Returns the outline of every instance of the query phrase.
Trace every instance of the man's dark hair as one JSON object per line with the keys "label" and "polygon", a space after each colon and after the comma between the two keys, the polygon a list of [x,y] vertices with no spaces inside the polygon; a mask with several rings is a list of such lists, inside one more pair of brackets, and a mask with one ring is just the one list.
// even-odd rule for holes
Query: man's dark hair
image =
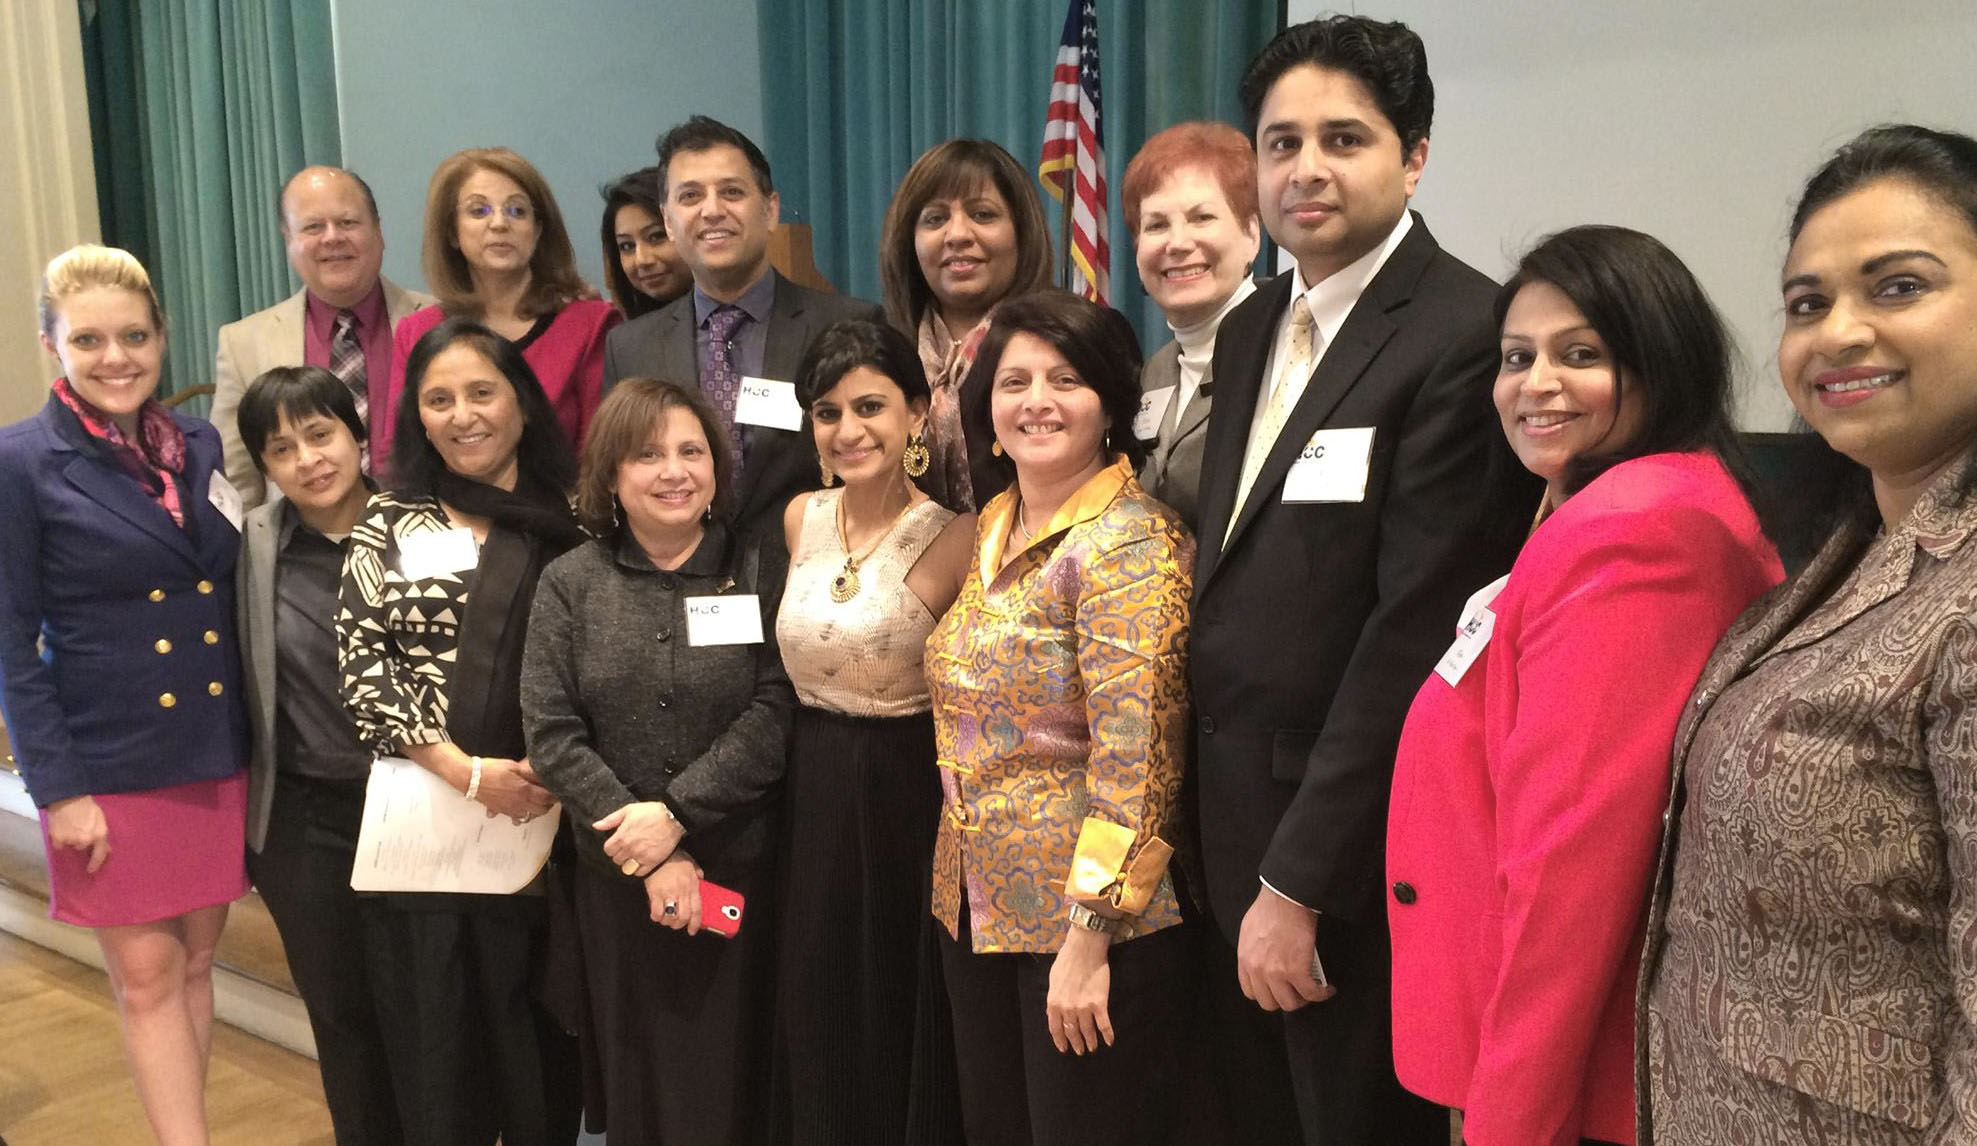
{"label": "man's dark hair", "polygon": [[670,159],[680,153],[702,152],[719,146],[732,146],[741,151],[752,169],[759,189],[765,196],[774,192],[773,182],[769,162],[758,146],[744,134],[706,115],[694,115],[661,135],[656,142],[659,175],[662,198],[668,193]]}
{"label": "man's dark hair", "polygon": [[1306,65],[1342,72],[1359,80],[1398,134],[1404,156],[1429,136],[1435,95],[1421,38],[1403,23],[1377,21],[1358,16],[1336,15],[1285,28],[1250,63],[1237,89],[1252,138],[1258,129],[1263,101],[1272,86],[1289,70]]}
{"label": "man's dark hair", "polygon": [[262,456],[268,439],[276,432],[283,416],[293,425],[317,413],[343,421],[359,445],[366,441],[366,427],[358,412],[353,393],[347,385],[322,366],[277,366],[263,373],[246,388],[237,409],[237,425],[242,442],[258,471],[267,472]]}
{"label": "man's dark hair", "polygon": [[311,164],[299,170],[279,188],[277,196],[277,221],[285,231],[287,223],[285,209],[286,193],[297,177],[305,171],[320,168],[337,172],[351,179],[357,184],[375,223],[381,223],[376,200],[373,191],[365,180],[354,171],[321,164]]}

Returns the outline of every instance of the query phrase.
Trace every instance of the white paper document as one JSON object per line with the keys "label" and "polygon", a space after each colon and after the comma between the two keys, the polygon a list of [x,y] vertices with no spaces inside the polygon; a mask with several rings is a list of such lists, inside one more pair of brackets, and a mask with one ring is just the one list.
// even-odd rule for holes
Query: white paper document
{"label": "white paper document", "polygon": [[368,784],[351,885],[354,891],[512,894],[528,884],[545,864],[560,821],[560,804],[527,824],[519,824],[505,816],[488,817],[486,807],[470,800],[432,773],[406,758],[382,757],[374,762]]}

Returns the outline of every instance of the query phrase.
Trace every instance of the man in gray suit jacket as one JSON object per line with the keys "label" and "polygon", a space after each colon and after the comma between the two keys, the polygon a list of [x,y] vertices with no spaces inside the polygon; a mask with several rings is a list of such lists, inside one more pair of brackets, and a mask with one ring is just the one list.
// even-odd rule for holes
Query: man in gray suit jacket
{"label": "man in gray suit jacket", "polygon": [[304,287],[284,301],[220,328],[211,419],[221,435],[227,475],[250,509],[266,499],[264,476],[244,448],[236,422],[238,405],[248,384],[275,366],[317,365],[333,370],[361,397],[360,414],[368,425],[370,403],[382,403],[389,369],[393,329],[405,316],[436,301],[431,296],[399,287],[380,276],[384,244],[373,194],[360,177],[338,168],[314,165],[295,174],[284,187],[277,209],[289,263]]}
{"label": "man in gray suit jacket", "polygon": [[[836,320],[860,317],[883,321],[883,310],[870,302],[807,289],[780,276],[770,265],[767,246],[781,209],[765,155],[745,135],[706,116],[695,116],[665,133],[657,143],[659,167],[664,177],[663,220],[693,275],[694,290],[658,311],[617,327],[606,338],[603,381],[607,392],[621,377],[648,376],[699,386],[730,427],[736,486],[729,499],[736,526],[780,544],[782,512],[791,498],[822,483],[813,446],[800,432],[765,424],[748,408],[737,422],[737,405],[744,378],[790,384],[811,338]],[[794,414],[794,396],[784,386],[766,388]]]}

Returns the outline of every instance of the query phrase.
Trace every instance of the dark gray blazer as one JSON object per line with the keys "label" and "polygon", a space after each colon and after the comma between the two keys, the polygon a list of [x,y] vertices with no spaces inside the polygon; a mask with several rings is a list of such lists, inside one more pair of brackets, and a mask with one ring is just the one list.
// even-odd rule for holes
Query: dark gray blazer
{"label": "dark gray blazer", "polygon": [[247,845],[256,853],[262,850],[268,825],[275,781],[274,731],[277,680],[275,610],[276,569],[281,517],[286,502],[269,482],[268,500],[244,515],[240,558],[236,567],[236,606],[243,672],[244,697],[251,736],[249,760],[250,780],[247,810]]}
{"label": "dark gray blazer", "polygon": [[[821,487],[815,448],[798,433],[757,426],[743,426],[748,458],[730,498],[730,516],[739,528],[782,544],[782,512],[796,494]],[[699,385],[694,297],[692,291],[659,310],[618,326],[607,335],[604,349],[603,384],[606,394],[621,377],[646,376]],[[831,323],[848,318],[884,319],[882,308],[864,300],[807,289],[772,271],[776,278],[762,367],[764,377],[793,382],[803,354],[812,339]]]}
{"label": "dark gray blazer", "polygon": [[[1175,509],[1192,532],[1198,528],[1199,485],[1207,422],[1212,408],[1212,373],[1203,380],[1175,422],[1171,410],[1163,417],[1160,437],[1151,448],[1138,477],[1142,485],[1151,495]],[[1142,393],[1180,385],[1179,341],[1171,340],[1145,361],[1141,374]]]}

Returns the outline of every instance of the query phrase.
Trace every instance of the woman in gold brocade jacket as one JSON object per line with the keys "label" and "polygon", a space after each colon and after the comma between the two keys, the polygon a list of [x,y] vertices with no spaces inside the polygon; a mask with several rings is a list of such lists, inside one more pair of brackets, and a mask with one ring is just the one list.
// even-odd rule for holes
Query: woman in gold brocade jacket
{"label": "woman in gold brocade jacket", "polygon": [[934,858],[933,904],[956,1034],[962,1112],[969,1143],[1162,1141],[1173,1127],[1187,942],[1169,862],[1177,838],[1188,707],[1185,668],[1193,542],[1174,512],[1145,493],[1133,475],[1143,450],[1129,429],[1138,401],[1138,345],[1123,316],[1054,290],[1004,302],[992,321],[965,392],[977,397],[962,412],[973,428],[993,432],[995,452],[1015,480],[980,513],[974,561],[959,598],[927,641],[927,671],[945,803]]}

